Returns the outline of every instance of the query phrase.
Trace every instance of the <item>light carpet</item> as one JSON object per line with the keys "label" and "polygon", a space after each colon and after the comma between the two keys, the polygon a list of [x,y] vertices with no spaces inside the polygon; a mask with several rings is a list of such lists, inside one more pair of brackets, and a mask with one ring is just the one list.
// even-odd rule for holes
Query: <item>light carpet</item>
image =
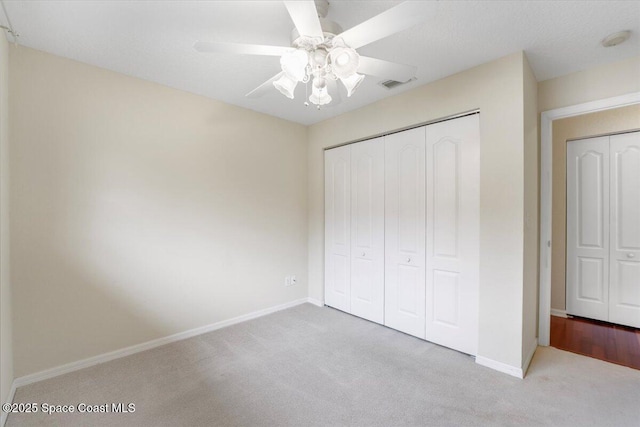
{"label": "light carpet", "polygon": [[550,425],[557,426],[640,426],[640,371],[546,347],[538,348],[526,378],[522,380],[477,365],[472,357],[432,344],[335,310],[305,304],[284,311],[17,389],[14,401],[73,405],[87,404],[135,403],[135,413],[69,414],[10,414],[6,426],[64,426],[477,426],[494,425],[511,426]]}

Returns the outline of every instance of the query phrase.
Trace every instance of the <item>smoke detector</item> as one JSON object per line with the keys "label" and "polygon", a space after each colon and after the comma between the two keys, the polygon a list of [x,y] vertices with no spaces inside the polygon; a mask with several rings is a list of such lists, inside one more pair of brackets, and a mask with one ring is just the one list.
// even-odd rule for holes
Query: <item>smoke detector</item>
{"label": "smoke detector", "polygon": [[603,47],[612,47],[620,44],[627,40],[631,36],[631,31],[622,31],[611,34],[603,39],[601,43]]}

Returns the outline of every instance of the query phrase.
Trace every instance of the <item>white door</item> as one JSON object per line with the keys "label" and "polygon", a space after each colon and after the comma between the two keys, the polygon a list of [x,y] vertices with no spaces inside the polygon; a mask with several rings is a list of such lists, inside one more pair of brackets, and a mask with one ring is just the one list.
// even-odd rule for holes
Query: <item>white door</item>
{"label": "white door", "polygon": [[608,321],[609,299],[609,136],[567,142],[567,254],[566,265],[567,313],[574,315]]}
{"label": "white door", "polygon": [[345,146],[325,151],[325,304],[350,313],[350,251],[351,195],[350,184],[351,180],[350,167],[350,146]]}
{"label": "white door", "polygon": [[640,132],[610,136],[610,199],[611,204],[610,255],[609,318],[610,322],[636,327],[640,327]]}
{"label": "white door", "polygon": [[379,323],[383,323],[384,317],[384,138],[381,137],[351,145],[351,301],[350,308],[352,314]]}
{"label": "white door", "polygon": [[425,338],[425,128],[424,127],[385,136],[385,325],[420,338]]}
{"label": "white door", "polygon": [[479,279],[479,117],[477,114],[426,126],[426,280],[426,340],[473,355],[477,354],[478,332]]}

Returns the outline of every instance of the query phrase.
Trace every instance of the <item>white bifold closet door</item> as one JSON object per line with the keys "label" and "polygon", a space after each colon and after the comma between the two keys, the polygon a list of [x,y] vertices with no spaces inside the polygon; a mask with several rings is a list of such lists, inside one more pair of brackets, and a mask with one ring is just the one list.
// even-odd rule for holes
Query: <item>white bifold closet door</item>
{"label": "white bifold closet door", "polygon": [[385,136],[385,325],[420,338],[425,338],[425,166],[425,128],[422,127]]}
{"label": "white bifold closet door", "polygon": [[608,321],[609,273],[609,136],[575,141],[567,143],[567,230],[566,234],[567,256],[566,276],[567,286],[567,313],[600,320]]}
{"label": "white bifold closet door", "polygon": [[355,315],[379,323],[383,323],[384,317],[384,137],[352,144],[351,146],[351,312]]}
{"label": "white bifold closet door", "polygon": [[384,315],[384,138],[378,138],[325,151],[325,303],[330,306],[372,321],[383,323]]}
{"label": "white bifold closet door", "polygon": [[567,263],[566,267],[567,313],[631,326],[640,327],[640,132],[571,141],[567,144]]}
{"label": "white bifold closet door", "polygon": [[426,340],[473,355],[477,354],[478,331],[479,268],[479,115],[473,115],[426,126]]}
{"label": "white bifold closet door", "polygon": [[609,321],[640,328],[640,132],[623,134],[610,136],[610,202],[611,206],[610,213],[611,224],[610,233],[610,277],[609,300]]}
{"label": "white bifold closet door", "polygon": [[421,338],[470,354],[477,354],[479,283],[479,115],[475,114],[325,151],[325,301],[327,305]]}
{"label": "white bifold closet door", "polygon": [[350,146],[345,146],[325,151],[325,304],[344,311],[350,312],[350,271],[351,267],[350,258],[351,244],[350,240],[351,232],[351,199]]}

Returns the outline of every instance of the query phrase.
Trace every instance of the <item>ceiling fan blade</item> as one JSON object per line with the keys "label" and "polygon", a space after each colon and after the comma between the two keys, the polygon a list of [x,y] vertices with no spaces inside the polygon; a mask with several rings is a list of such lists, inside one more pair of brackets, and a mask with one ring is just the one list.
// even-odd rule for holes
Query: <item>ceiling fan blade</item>
{"label": "ceiling fan blade", "polygon": [[324,38],[317,11],[314,1],[302,1],[283,1],[300,36],[307,36],[317,38],[319,38],[321,42]]}
{"label": "ceiling fan blade", "polygon": [[263,45],[243,44],[219,42],[205,42],[199,41],[194,44],[194,49],[199,52],[206,53],[225,53],[251,55],[281,56],[286,52],[292,50],[292,47],[287,47]]}
{"label": "ceiling fan blade", "polygon": [[281,72],[266,81],[262,84],[245,95],[246,97],[251,98],[257,98],[262,96],[272,90],[276,91],[272,83],[282,76],[283,72]]}
{"label": "ceiling fan blade", "polygon": [[360,56],[358,71],[363,74],[376,76],[401,82],[405,82],[414,77],[418,67],[386,61],[370,57]]}
{"label": "ceiling fan blade", "polygon": [[426,20],[428,9],[432,7],[431,2],[425,1],[407,1],[353,27],[337,36],[343,39],[347,45],[355,49],[371,43],[414,26]]}

